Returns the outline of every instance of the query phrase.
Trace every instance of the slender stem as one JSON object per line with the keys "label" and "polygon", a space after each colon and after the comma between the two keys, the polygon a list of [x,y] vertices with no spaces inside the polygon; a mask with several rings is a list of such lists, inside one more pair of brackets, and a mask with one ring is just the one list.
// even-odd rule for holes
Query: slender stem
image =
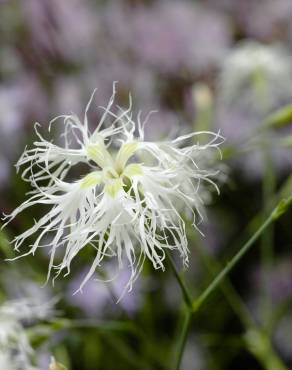
{"label": "slender stem", "polygon": [[226,266],[216,277],[211,283],[203,292],[193,303],[193,310],[196,312],[212,292],[214,291],[224,278],[244,255],[262,233],[273,221],[273,217],[271,215],[258,230],[249,240],[239,251]]}
{"label": "slender stem", "polygon": [[191,320],[192,313],[190,309],[187,309],[185,313],[184,321],[183,324],[179,340],[178,344],[177,353],[174,366],[173,368],[176,370],[179,370],[180,368],[181,363],[184,351],[188,333],[189,328]]}
{"label": "slender stem", "polygon": [[[261,303],[263,322],[266,326],[268,322],[272,304],[268,289],[268,272],[272,265],[273,259],[273,251],[274,229],[273,225],[270,225],[263,234],[261,238],[261,266],[262,264],[261,278],[263,286],[261,297]],[[262,188],[263,198],[263,215],[265,218],[270,210],[269,205],[269,200],[274,196],[276,182],[274,170],[272,162],[271,154],[268,147],[267,137],[263,144],[263,151],[264,171]]]}
{"label": "slender stem", "polygon": [[192,300],[193,302],[192,296],[187,287],[184,280],[183,279],[177,269],[174,261],[169,253],[167,253],[168,258],[173,272],[176,279],[181,289],[184,300],[188,308],[192,309]]}
{"label": "slender stem", "polygon": [[287,200],[282,200],[266,220],[247,242],[243,246],[220,273],[216,277],[211,283],[203,292],[193,303],[193,312],[197,312],[200,307],[214,290],[215,290],[225,277],[233,268],[246,253],[250,249],[253,244],[261,235],[267,228],[271,224],[287,211],[292,202],[292,196]]}
{"label": "slender stem", "polygon": [[126,344],[124,340],[115,336],[111,336],[104,332],[103,334],[103,338],[116,352],[122,358],[135,368],[140,370],[153,370],[153,367],[146,362],[146,361],[136,354],[134,350],[129,346]]}
{"label": "slender stem", "polygon": [[[264,210],[260,210],[254,217],[253,216],[238,238],[235,239],[235,240],[227,250],[232,253],[238,245],[242,245],[248,236],[255,232],[261,224],[264,219]],[[289,177],[280,188],[276,194],[273,194],[272,198],[268,202],[267,206],[269,210],[273,209],[276,205],[282,198],[286,198],[291,195],[292,181],[292,174]]]}
{"label": "slender stem", "polygon": [[265,332],[258,330],[251,330],[246,333],[244,340],[245,339],[247,349],[253,354],[262,365],[265,370],[288,370],[286,366],[278,355],[275,351],[273,347],[270,339]]}
{"label": "slender stem", "polygon": [[[268,149],[266,144],[263,149],[264,161],[264,175],[262,188],[263,196],[263,213],[265,218],[271,210],[269,203],[270,199],[272,199],[274,195],[276,184],[276,180],[271,155]],[[274,232],[272,224],[263,234],[262,239],[262,260],[264,267],[268,267],[272,264],[273,256],[273,240]]]}
{"label": "slender stem", "polygon": [[177,270],[173,260],[169,254],[168,255],[171,266],[175,276],[181,288],[182,292],[187,308],[184,323],[182,328],[178,346],[178,350],[174,370],[179,370],[186,342],[190,321],[192,314],[196,313],[209,296],[218,286],[226,276],[252,246],[254,242],[258,239],[268,226],[274,222],[284,214],[288,210],[292,203],[292,196],[290,196],[288,200],[282,199],[266,220],[253,235],[243,246],[220,273],[216,277],[201,295],[197,299],[192,302],[191,294],[189,292],[184,281]]}
{"label": "slender stem", "polygon": [[78,320],[68,320],[64,322],[52,321],[52,324],[55,324],[56,326],[60,326],[60,331],[64,328],[75,329],[79,329],[77,328],[84,329],[86,328],[91,329],[96,329],[102,331],[129,333],[134,334],[138,337],[143,337],[144,333],[139,329],[131,322],[117,321],[99,321],[87,319],[82,319]]}
{"label": "slender stem", "polygon": [[[224,282],[222,282],[221,289],[230,306],[238,317],[246,329],[250,328],[255,326],[255,322],[253,318],[245,304],[242,299],[233,286],[227,276]],[[195,246],[212,278],[220,268],[220,265],[212,255],[207,252],[205,247],[204,249],[199,240],[196,239]]]}
{"label": "slender stem", "polygon": [[176,356],[173,369],[175,370],[179,370],[184,351],[191,318],[192,314],[192,296],[187,287],[184,280],[177,269],[174,261],[169,253],[167,253],[168,259],[170,263],[171,268],[178,283],[181,289],[182,294],[184,301],[186,305],[186,310],[183,324],[182,328],[180,332],[179,341],[177,347]]}
{"label": "slender stem", "polygon": [[[227,276],[221,285],[222,291],[234,312],[238,317],[241,321],[247,332],[253,331],[255,333],[261,333],[261,329],[257,325],[255,321],[249,311],[246,305],[240,296],[234,288]],[[262,354],[259,358],[258,353],[254,352],[252,347],[247,346],[247,349],[261,362],[264,366],[266,370],[278,369],[281,370],[287,370],[284,364],[281,359],[275,351],[271,342],[267,342],[269,343],[269,347],[265,354]],[[215,258],[206,252],[202,247],[198,241],[195,244],[200,255],[201,255],[204,262],[207,268],[212,274],[219,269],[220,265]],[[267,331],[265,340],[267,340],[271,337]],[[281,314],[285,308],[282,306],[281,309]],[[261,340],[260,347],[262,347],[261,343],[264,342],[265,341]],[[263,363],[263,359],[266,361]]]}

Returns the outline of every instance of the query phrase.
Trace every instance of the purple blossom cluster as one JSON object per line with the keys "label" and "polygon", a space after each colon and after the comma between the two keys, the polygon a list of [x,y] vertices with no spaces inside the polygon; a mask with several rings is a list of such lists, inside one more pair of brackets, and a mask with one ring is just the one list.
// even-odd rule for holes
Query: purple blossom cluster
{"label": "purple blossom cluster", "polygon": [[284,303],[291,299],[292,295],[292,263],[291,256],[287,255],[289,256],[282,257],[273,263],[275,264],[269,268],[265,268],[262,266],[257,266],[253,271],[250,278],[249,282],[252,288],[250,291],[252,305],[256,311],[260,312],[260,302],[259,298],[265,291],[274,306],[278,304]]}
{"label": "purple blossom cluster", "polygon": [[[185,1],[158,1],[149,6],[142,5],[135,7],[123,6],[117,2],[110,3],[107,9],[105,18],[106,26],[118,49],[129,50],[132,58],[162,74],[178,74],[188,72],[198,74],[205,72],[217,66],[227,53],[231,40],[231,35],[227,20],[225,16],[201,5]],[[113,23],[117,27],[112,27]]]}

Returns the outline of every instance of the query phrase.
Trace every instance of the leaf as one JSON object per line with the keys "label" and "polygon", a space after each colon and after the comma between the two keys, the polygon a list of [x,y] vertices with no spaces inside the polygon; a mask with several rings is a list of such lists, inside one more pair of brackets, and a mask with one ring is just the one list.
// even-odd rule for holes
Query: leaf
{"label": "leaf", "polygon": [[279,127],[283,126],[292,122],[292,103],[281,108],[274,113],[269,116],[265,121],[264,125],[268,127]]}

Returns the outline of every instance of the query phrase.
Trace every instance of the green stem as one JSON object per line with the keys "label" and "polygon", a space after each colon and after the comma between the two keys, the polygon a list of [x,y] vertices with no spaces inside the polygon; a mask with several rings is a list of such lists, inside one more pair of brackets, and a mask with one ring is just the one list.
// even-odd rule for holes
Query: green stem
{"label": "green stem", "polygon": [[181,289],[184,300],[188,308],[192,309],[192,300],[193,302],[192,296],[187,287],[183,279],[178,271],[174,262],[170,254],[168,253],[167,252],[168,259],[173,272],[176,279]]}
{"label": "green stem", "polygon": [[247,242],[243,246],[220,273],[216,277],[197,299],[193,302],[192,306],[193,312],[197,312],[202,305],[212,292],[215,290],[225,277],[248,251],[254,243],[262,234],[267,228],[271,224],[286,212],[290,206],[292,202],[292,196],[287,200],[282,200],[266,220]]}
{"label": "green stem", "polygon": [[192,313],[190,309],[188,308],[186,311],[182,328],[179,340],[176,357],[174,367],[175,370],[179,370],[180,368],[181,363],[184,351],[188,333],[191,320]]}
{"label": "green stem", "polygon": [[[272,159],[266,144],[263,150],[264,154],[265,170],[263,181],[263,213],[265,217],[267,216],[269,211],[271,210],[269,206],[269,201],[273,198],[275,190],[276,182],[274,170],[272,163]],[[273,258],[273,227],[272,225],[263,233],[262,240],[262,259],[263,265],[267,268],[271,266]]]}
{"label": "green stem", "polygon": [[[242,245],[248,236],[254,232],[261,224],[264,218],[264,210],[259,211],[249,222],[240,235],[232,244],[227,250],[232,253],[238,245]],[[276,194],[273,194],[272,198],[268,200],[267,208],[270,210],[283,198],[289,197],[292,191],[292,175],[287,179]]]}
{"label": "green stem", "polygon": [[[273,225],[270,225],[263,234],[261,238],[261,263],[262,267],[261,278],[263,286],[261,297],[261,301],[263,322],[266,326],[268,324],[272,303],[269,295],[268,286],[268,272],[272,265],[273,257],[273,251],[274,229]],[[275,185],[276,180],[271,157],[267,142],[268,138],[266,136],[263,146],[263,152],[264,170],[262,190],[263,196],[263,215],[265,218],[270,210],[268,205],[271,198],[272,200],[275,190]]]}
{"label": "green stem", "polygon": [[[175,276],[181,288],[184,299],[187,306],[187,310],[179,341],[177,355],[174,368],[175,370],[179,370],[186,342],[191,316],[198,311],[209,296],[219,285],[226,276],[239,261],[247,252],[251,247],[255,241],[259,238],[269,225],[276,221],[279,218],[288,210],[292,203],[292,195],[288,200],[282,199],[266,220],[253,235],[243,246],[239,251],[216,277],[197,299],[192,302],[191,294],[189,292],[184,281],[177,270],[173,260],[169,254],[168,255],[171,266]],[[281,370],[285,368],[280,368]]]}
{"label": "green stem", "polygon": [[275,351],[272,346],[270,338],[266,334],[265,332],[250,330],[245,336],[245,341],[247,349],[253,354],[262,365],[265,370],[288,370],[286,366]]}
{"label": "green stem", "polygon": [[[234,312],[238,317],[242,323],[242,324],[246,329],[250,328],[255,327],[255,322],[248,309],[238,293],[237,292],[228,278],[227,276],[224,282],[222,282],[221,289],[224,295],[230,306]],[[202,260],[212,278],[216,273],[216,272],[220,270],[220,265],[215,258],[206,252],[206,248],[200,244],[199,240],[196,240],[195,245],[197,250],[200,255]]]}
{"label": "green stem", "polygon": [[[221,287],[222,291],[234,312],[238,317],[241,321],[247,332],[248,333],[252,332],[258,334],[258,337],[261,333],[261,329],[257,325],[245,304],[238,293],[234,288],[227,276],[226,279],[222,282]],[[251,347],[247,345],[247,349],[261,362],[266,370],[278,369],[281,370],[287,370],[285,366],[274,349],[270,341],[269,342],[270,335],[268,331],[262,341],[265,345],[265,343],[269,344],[268,348],[265,354],[260,353],[256,353]],[[220,269],[219,263],[210,255],[204,250],[206,249],[202,247],[199,242],[196,242],[197,249],[203,260],[208,270],[213,274]],[[283,306],[285,307],[281,307],[281,313],[287,307]]]}
{"label": "green stem", "polygon": [[187,287],[183,278],[178,271],[174,261],[169,253],[167,253],[168,259],[170,263],[171,268],[177,281],[179,286],[180,286],[183,298],[186,305],[186,310],[183,325],[179,335],[179,341],[177,347],[175,360],[173,370],[179,370],[182,358],[184,351],[191,318],[192,314],[192,296]]}
{"label": "green stem", "polygon": [[119,356],[125,360],[128,364],[133,366],[133,368],[144,370],[153,370],[153,367],[149,365],[139,356],[135,353],[133,349],[126,344],[125,341],[117,337],[111,336],[104,332],[103,335],[104,340],[114,349]]}

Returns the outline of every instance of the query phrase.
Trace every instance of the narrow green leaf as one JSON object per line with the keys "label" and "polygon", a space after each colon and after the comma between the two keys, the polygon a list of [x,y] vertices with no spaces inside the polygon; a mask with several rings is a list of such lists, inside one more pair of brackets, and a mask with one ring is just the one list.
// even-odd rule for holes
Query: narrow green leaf
{"label": "narrow green leaf", "polygon": [[279,127],[283,126],[292,122],[292,103],[281,108],[274,113],[272,114],[265,120],[264,125],[268,127]]}

